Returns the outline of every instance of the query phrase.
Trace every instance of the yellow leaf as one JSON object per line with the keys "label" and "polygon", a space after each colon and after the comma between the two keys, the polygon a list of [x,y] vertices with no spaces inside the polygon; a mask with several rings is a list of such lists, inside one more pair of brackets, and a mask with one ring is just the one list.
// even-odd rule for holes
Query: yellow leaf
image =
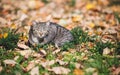
{"label": "yellow leaf", "polygon": [[13,23],[12,22],[11,27],[12,29],[16,29],[17,28],[15,24]]}
{"label": "yellow leaf", "polygon": [[84,74],[83,70],[79,69],[74,69],[74,75],[84,75]]}
{"label": "yellow leaf", "polygon": [[113,26],[117,24],[116,23],[115,20],[112,20],[111,23]]}
{"label": "yellow leaf", "polygon": [[81,21],[81,16],[79,15],[74,16],[72,17],[72,21],[75,22]]}
{"label": "yellow leaf", "polygon": [[90,23],[89,25],[92,29],[93,27],[94,29],[95,25],[94,23]]}
{"label": "yellow leaf", "polygon": [[4,33],[3,36],[5,39],[8,35],[8,33]]}
{"label": "yellow leaf", "polygon": [[28,40],[28,39],[26,35],[23,36],[22,37],[21,35],[20,40],[24,40],[26,43]]}
{"label": "yellow leaf", "polygon": [[86,5],[86,9],[88,10],[93,9],[96,7],[95,4],[90,4],[90,3]]}

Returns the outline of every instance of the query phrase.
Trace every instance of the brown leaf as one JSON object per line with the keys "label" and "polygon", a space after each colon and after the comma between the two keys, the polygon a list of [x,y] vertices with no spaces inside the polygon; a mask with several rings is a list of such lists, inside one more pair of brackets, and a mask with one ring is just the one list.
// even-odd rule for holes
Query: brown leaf
{"label": "brown leaf", "polygon": [[39,66],[35,67],[30,71],[30,75],[40,75],[39,72],[39,67],[37,67]]}
{"label": "brown leaf", "polygon": [[0,72],[4,69],[2,68],[4,67],[0,66]]}
{"label": "brown leaf", "polygon": [[53,67],[50,71],[56,72],[54,73],[56,74],[68,74],[70,71],[70,69],[62,67]]}
{"label": "brown leaf", "polygon": [[39,51],[40,55],[45,56],[47,55],[45,54],[47,54],[45,50],[42,49]]}
{"label": "brown leaf", "polygon": [[3,61],[5,64],[12,65],[14,66],[16,63],[15,61],[10,59],[7,59]]}
{"label": "brown leaf", "polygon": [[106,55],[110,53],[110,49],[109,48],[105,48],[104,50],[103,48],[103,55]]}
{"label": "brown leaf", "polygon": [[29,55],[33,52],[35,51],[29,50],[23,50],[25,51],[18,50],[20,51],[16,51],[22,55],[22,56]]}
{"label": "brown leaf", "polygon": [[112,75],[119,75],[120,73],[120,67],[116,68],[114,68],[114,72],[113,70]]}
{"label": "brown leaf", "polygon": [[23,50],[28,49],[30,48],[24,44],[22,44],[18,43],[17,46],[21,49],[25,49]]}
{"label": "brown leaf", "polygon": [[56,62],[57,62],[61,65],[65,65],[69,63],[67,62],[65,62],[61,60],[57,59]]}
{"label": "brown leaf", "polygon": [[39,63],[45,68],[49,68],[51,66],[49,65],[53,65],[55,62],[55,60],[51,60],[51,61],[48,60],[44,62]]}
{"label": "brown leaf", "polygon": [[29,62],[29,63],[27,67],[25,69],[26,72],[30,71],[35,65],[34,61],[33,61]]}

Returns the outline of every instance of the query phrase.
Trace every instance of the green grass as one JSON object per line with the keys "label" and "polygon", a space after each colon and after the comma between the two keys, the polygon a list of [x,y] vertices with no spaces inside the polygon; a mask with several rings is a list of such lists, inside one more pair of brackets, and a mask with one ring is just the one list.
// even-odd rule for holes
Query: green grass
{"label": "green grass", "polygon": [[6,59],[13,59],[14,57],[14,53],[16,52],[11,51],[7,51],[4,49],[0,48],[0,61],[2,61]]}
{"label": "green grass", "polygon": [[63,50],[69,50],[71,48],[75,48],[75,45],[84,43],[90,41],[88,34],[81,29],[80,27],[77,27],[73,29],[72,28],[71,32],[73,36],[74,40],[70,42],[64,44],[61,48]]}
{"label": "green grass", "polygon": [[[112,72],[108,69],[111,68],[113,66],[117,68],[120,64],[119,58],[117,56],[120,52],[120,42],[114,43],[108,42],[104,43],[99,39],[95,36],[96,37],[87,36],[89,35],[80,28],[79,27],[72,29],[71,32],[74,37],[74,40],[68,43],[64,43],[66,44],[62,46],[64,47],[61,47],[62,51],[56,54],[52,54],[53,50],[53,47],[52,49],[51,44],[43,45],[44,46],[39,45],[33,48],[36,52],[39,52],[41,48],[45,50],[47,54],[46,55],[43,59],[48,60],[55,60],[60,54],[62,57],[61,61],[67,62],[69,63],[63,66],[64,67],[68,68],[72,71],[67,75],[74,75],[73,72],[75,68],[75,63],[79,63],[83,65],[85,67],[81,68],[84,70],[85,74],[86,75],[91,75],[95,72],[86,72],[86,69],[89,68],[95,68],[98,73],[98,75],[108,75]],[[9,35],[5,38],[0,39],[2,42],[2,48],[0,48],[0,59],[1,65],[3,68],[3,69],[0,73],[0,75],[2,74],[7,75],[9,72],[9,75],[17,75],[15,74],[29,75],[29,72],[24,72],[21,66],[26,67],[27,67],[29,62],[35,59],[33,58],[35,57],[30,56],[26,59],[23,55],[22,57],[19,53],[14,52],[14,47],[15,49],[18,41],[19,35],[17,34],[9,33]],[[6,65],[2,62],[6,59],[12,59],[16,56],[20,56],[19,57],[16,61],[18,63],[14,66]],[[48,73],[49,74],[54,74],[56,73],[47,70],[46,68],[42,67],[42,65],[38,65],[39,67],[39,73],[42,74]],[[72,48],[75,50],[77,50],[77,46],[80,48],[83,43],[88,51],[87,53],[83,51],[80,50],[82,49],[81,47],[79,51],[75,51],[74,53],[72,53],[68,51]],[[103,55],[103,49],[106,49],[104,48],[108,48],[110,49],[114,48],[114,52],[110,55],[106,56]],[[62,66],[58,63],[56,63],[50,66],[51,68],[53,67]],[[91,42],[95,44],[92,48],[89,48],[88,43],[89,42]],[[15,40],[16,38],[17,42],[16,40],[13,45],[10,45],[8,43],[13,43],[13,39]],[[67,54],[62,55],[63,52],[68,52]],[[84,59],[84,57],[85,56],[89,59]],[[7,47],[6,44],[6,43],[9,45]],[[11,49],[12,50],[7,50],[7,49]],[[3,40],[6,41],[6,42],[4,42],[3,41]]]}
{"label": "green grass", "polygon": [[0,39],[0,46],[1,46],[7,50],[13,49],[12,50],[17,47],[17,43],[19,39],[19,34],[15,34],[12,32],[8,32],[8,36],[4,38],[4,37]]}

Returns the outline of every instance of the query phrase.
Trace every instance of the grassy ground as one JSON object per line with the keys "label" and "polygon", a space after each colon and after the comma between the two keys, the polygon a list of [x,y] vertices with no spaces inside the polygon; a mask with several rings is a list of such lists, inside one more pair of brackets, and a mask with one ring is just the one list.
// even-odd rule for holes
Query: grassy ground
{"label": "grassy ground", "polygon": [[[0,20],[1,18],[0,25],[0,75],[58,75],[56,74],[63,75],[119,75],[120,73],[120,29],[119,31],[120,26],[119,21],[120,23],[120,18],[119,14],[118,9],[112,10],[113,9],[111,5],[115,5],[113,4],[109,4],[110,2],[106,0],[103,3],[102,0],[94,1],[84,1],[74,0],[56,1],[58,0],[50,1],[46,0],[36,1],[32,0],[27,2],[26,0],[24,1],[14,1],[16,0],[5,2],[7,1],[2,0],[0,5],[1,7],[2,12],[0,12]],[[55,22],[69,29],[74,37],[74,40],[68,43],[67,43],[59,49],[55,48],[55,47],[52,43],[42,46],[28,47],[27,43],[28,37],[28,31],[32,20],[38,20],[42,19],[42,21],[48,20],[48,15],[52,15],[51,19],[53,19],[51,21]],[[58,9],[55,8],[57,5]]]}

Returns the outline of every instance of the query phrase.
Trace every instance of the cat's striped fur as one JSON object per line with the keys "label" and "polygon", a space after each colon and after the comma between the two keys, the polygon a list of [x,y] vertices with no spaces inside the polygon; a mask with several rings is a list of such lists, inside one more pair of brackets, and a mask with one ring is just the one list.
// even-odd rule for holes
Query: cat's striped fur
{"label": "cat's striped fur", "polygon": [[45,44],[52,42],[54,43],[56,47],[59,47],[63,45],[64,43],[69,42],[73,40],[73,37],[69,30],[68,30],[65,28],[55,23],[51,22],[39,22],[33,21],[33,23],[29,31],[29,43],[33,45],[38,44],[44,45]]}

